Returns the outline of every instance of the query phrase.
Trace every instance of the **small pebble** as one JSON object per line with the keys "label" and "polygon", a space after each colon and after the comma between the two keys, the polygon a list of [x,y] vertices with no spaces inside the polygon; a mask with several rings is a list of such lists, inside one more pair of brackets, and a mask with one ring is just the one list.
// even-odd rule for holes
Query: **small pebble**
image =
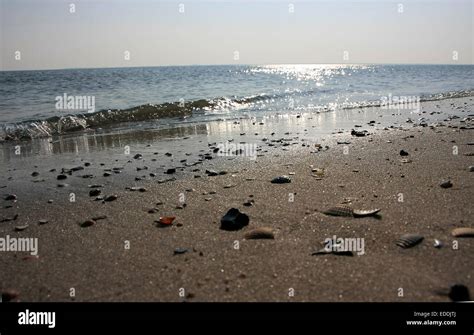
{"label": "small pebble", "polygon": [[89,195],[91,197],[95,197],[101,194],[101,190],[99,189],[92,189],[94,190],[90,190]]}
{"label": "small pebble", "polygon": [[410,154],[408,152],[404,150],[400,150],[400,156],[407,156]]}
{"label": "small pebble", "polygon": [[453,185],[451,181],[449,180],[445,181],[443,181],[440,185],[440,187],[445,188],[451,188]]}
{"label": "small pebble", "polygon": [[118,196],[116,195],[110,195],[106,197],[105,196],[104,201],[109,202],[117,200]]}

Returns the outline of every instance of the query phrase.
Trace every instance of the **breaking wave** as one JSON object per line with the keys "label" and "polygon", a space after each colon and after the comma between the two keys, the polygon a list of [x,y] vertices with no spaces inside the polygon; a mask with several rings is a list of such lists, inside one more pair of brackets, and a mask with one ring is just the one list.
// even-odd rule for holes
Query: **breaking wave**
{"label": "breaking wave", "polygon": [[[0,140],[7,141],[22,140],[66,134],[91,129],[98,129],[104,127],[113,127],[121,124],[133,122],[143,122],[171,118],[184,119],[194,115],[220,113],[246,108],[250,109],[262,103],[264,107],[268,102],[280,101],[284,102],[276,107],[281,111],[302,111],[298,108],[288,106],[288,102],[293,96],[301,94],[315,94],[316,90],[307,92],[288,92],[284,94],[274,95],[263,94],[234,99],[223,97],[211,99],[202,99],[186,102],[174,102],[159,104],[147,104],[125,109],[102,110],[97,112],[53,117],[37,120],[23,121],[18,123],[4,124],[0,126]],[[305,108],[306,111],[316,110],[320,112],[335,110],[334,105],[341,109],[349,109],[381,106],[381,100],[352,102],[320,106],[311,106]],[[474,90],[464,90],[462,91],[450,92],[425,96],[420,98],[420,102],[474,96]]]}

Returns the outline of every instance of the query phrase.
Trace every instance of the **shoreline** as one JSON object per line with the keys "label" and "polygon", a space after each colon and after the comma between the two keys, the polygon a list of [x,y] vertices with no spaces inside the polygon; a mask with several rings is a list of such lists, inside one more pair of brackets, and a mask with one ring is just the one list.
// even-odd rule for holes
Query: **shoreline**
{"label": "shoreline", "polygon": [[[265,119],[263,124],[237,124],[227,132],[229,123],[221,123],[214,132],[211,126],[186,140],[157,140],[153,137],[132,146],[131,155],[124,155],[121,138],[100,150],[84,151],[73,145],[65,154],[42,153],[43,160],[35,159],[33,146],[30,155],[10,159],[3,154],[6,166],[0,182],[3,194],[16,194],[17,202],[2,200],[2,217],[17,219],[0,223],[1,236],[38,237],[38,257],[23,259],[24,253],[0,252],[2,290],[17,290],[22,301],[449,301],[440,292],[457,283],[474,289],[472,265],[474,246],[472,238],[453,238],[450,231],[457,227],[474,227],[472,205],[474,181],[468,166],[473,166],[473,144],[472,98],[447,100],[433,116],[447,121],[432,120],[433,126],[399,129],[408,116],[353,112],[334,121],[332,128],[315,127],[330,119],[331,115],[313,115],[311,119],[293,117],[281,124]],[[336,255],[312,255],[325,239],[333,236],[365,239],[365,254],[351,257]],[[220,157],[205,158],[223,139],[259,144],[256,159]],[[380,217],[352,218],[326,216],[321,211],[342,202],[355,208],[369,209],[381,208]],[[233,206],[250,217],[249,226],[234,232],[219,230],[220,218]],[[271,227],[276,237],[272,240],[246,240],[243,235],[255,227]],[[405,233],[420,233],[425,239],[414,248],[400,249],[395,241]],[[118,195],[115,201],[101,203],[88,195],[92,184],[102,185],[101,195]],[[162,216],[177,216],[172,227],[158,228],[155,222]],[[355,124],[364,125],[353,129],[367,129],[371,135],[358,137],[349,134]],[[84,168],[67,174],[65,180],[56,180],[62,168],[69,169],[80,166]],[[292,183],[272,184],[271,179],[288,174]],[[87,228],[78,224],[98,216],[106,216]],[[434,111],[437,103],[421,103],[425,111]],[[213,169],[227,174],[209,177],[204,171]],[[439,185],[449,179],[454,186],[445,189]],[[434,238],[444,243],[440,249],[433,246]],[[144,187],[146,192],[130,191],[132,187]],[[459,113],[468,119],[448,118]],[[458,241],[459,249],[452,249],[454,239]],[[183,254],[175,254],[176,249],[187,249]],[[169,168],[176,168],[176,173],[166,174]],[[75,298],[69,295],[71,287],[75,289]],[[184,297],[179,295],[181,287],[185,289]],[[71,193],[75,194],[75,202],[70,202]],[[22,232],[14,229],[26,224]],[[409,156],[399,156],[403,149]],[[244,131],[250,135],[239,136]]]}

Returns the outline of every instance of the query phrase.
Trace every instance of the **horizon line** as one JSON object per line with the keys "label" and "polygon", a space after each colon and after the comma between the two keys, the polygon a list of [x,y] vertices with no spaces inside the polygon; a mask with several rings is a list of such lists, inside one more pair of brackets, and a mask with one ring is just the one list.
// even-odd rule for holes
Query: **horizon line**
{"label": "horizon line", "polygon": [[98,67],[81,67],[53,68],[31,69],[0,69],[0,72],[6,72],[51,71],[76,70],[84,70],[107,69],[115,69],[146,68],[171,67],[181,67],[204,66],[257,66],[280,65],[395,65],[399,66],[404,65],[451,65],[455,66],[464,65],[474,65],[474,63],[242,63],[236,64],[229,63],[225,64],[190,64],[174,65],[170,64],[164,65],[152,65],[130,66],[120,66]]}

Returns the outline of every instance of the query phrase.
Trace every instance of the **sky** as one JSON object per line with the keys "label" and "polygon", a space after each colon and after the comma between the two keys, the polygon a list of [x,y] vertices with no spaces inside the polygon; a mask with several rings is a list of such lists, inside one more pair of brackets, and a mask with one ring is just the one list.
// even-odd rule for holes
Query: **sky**
{"label": "sky", "polygon": [[474,0],[424,0],[374,1],[336,0],[330,1],[232,0],[226,1],[202,0],[0,0],[0,70],[23,70],[207,64],[304,64],[329,63],[415,63],[474,64]]}

